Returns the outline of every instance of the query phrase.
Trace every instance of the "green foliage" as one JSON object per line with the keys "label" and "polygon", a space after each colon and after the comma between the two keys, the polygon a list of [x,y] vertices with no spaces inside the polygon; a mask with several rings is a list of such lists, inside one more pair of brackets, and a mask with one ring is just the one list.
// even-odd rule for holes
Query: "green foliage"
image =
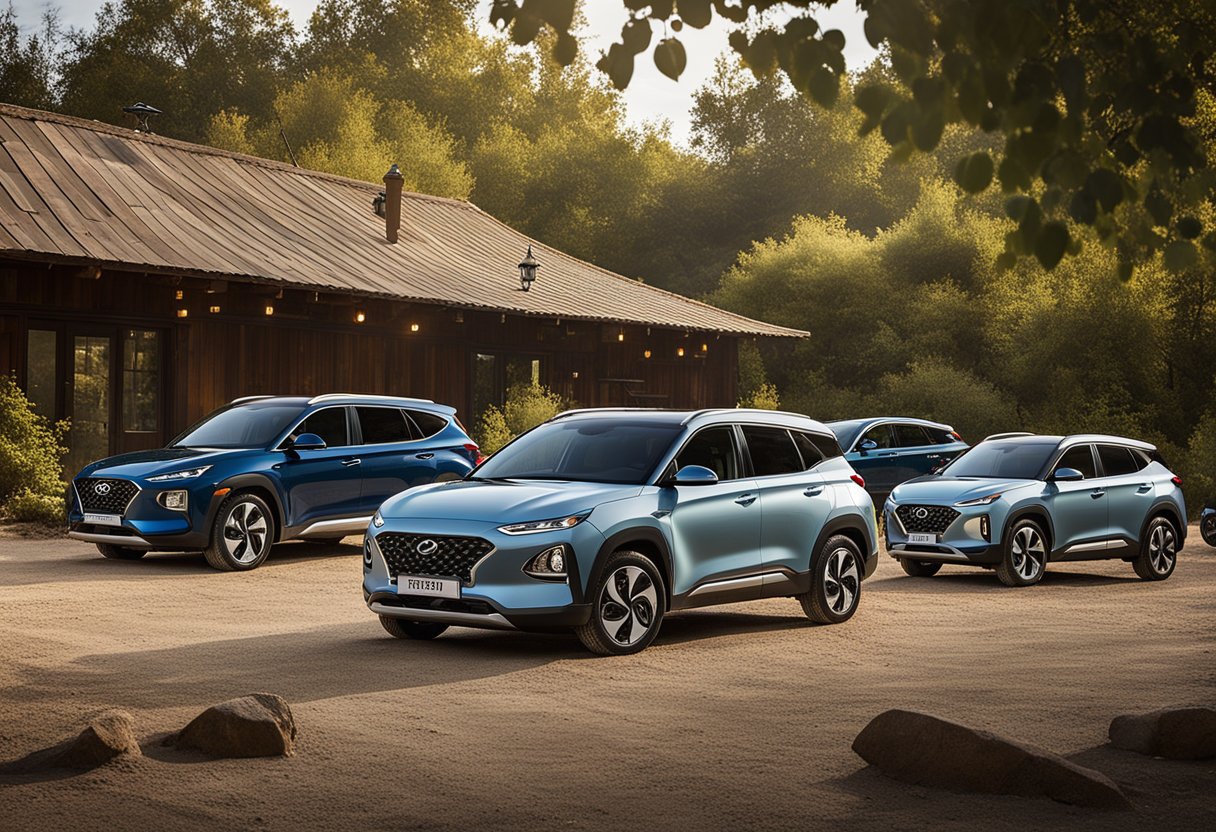
{"label": "green foliage", "polygon": [[511,387],[507,392],[504,405],[501,409],[493,406],[487,408],[480,421],[478,433],[480,447],[484,453],[493,453],[519,434],[540,424],[567,409],[569,405],[561,396],[538,384],[521,384]]}
{"label": "green foliage", "polygon": [[1183,486],[1188,505],[1188,511],[1192,516],[1196,515],[1207,505],[1216,505],[1216,410],[1201,420],[1190,438],[1186,452],[1180,461],[1178,468],[1183,478]]}
{"label": "green foliage", "polygon": [[61,521],[65,513],[64,496],[65,485],[60,478],[60,461],[67,451],[64,441],[68,428],[67,422],[52,423],[35,412],[32,404],[10,376],[2,376],[0,380],[0,508],[12,519],[53,523]]}
{"label": "green foliage", "polygon": [[763,383],[758,387],[738,400],[737,407],[744,408],[775,410],[780,409],[780,399],[777,387],[770,383]]}

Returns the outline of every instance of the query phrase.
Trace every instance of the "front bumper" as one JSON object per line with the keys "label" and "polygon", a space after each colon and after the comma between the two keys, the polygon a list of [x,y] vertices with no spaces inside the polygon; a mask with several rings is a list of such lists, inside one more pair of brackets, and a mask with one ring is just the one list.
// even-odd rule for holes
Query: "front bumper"
{"label": "front bumper", "polygon": [[[895,511],[897,505],[888,499],[883,507],[885,544],[889,556],[895,559],[910,558],[921,561],[989,566],[999,564],[1004,554],[998,536],[1002,520],[992,515],[992,506],[979,506],[960,508],[952,506],[959,514],[937,537],[937,543],[910,543],[907,531]],[[982,533],[981,519],[988,530],[988,540]]]}
{"label": "front bumper", "polygon": [[[224,495],[214,495],[215,487],[209,483],[189,487],[185,484],[143,484],[133,480],[140,489],[120,513],[118,525],[91,523],[87,521],[75,483],[69,494],[68,537],[86,542],[111,544],[130,548],[163,551],[201,550],[209,544],[211,522]],[[156,499],[161,491],[186,490],[188,494],[187,511],[176,511],[165,508]]]}
{"label": "front bumper", "polygon": [[[433,520],[389,520],[382,528],[369,527],[365,540],[363,589],[364,599],[371,612],[389,617],[488,629],[513,629],[533,631],[565,630],[588,622],[592,606],[584,600],[584,581],[605,537],[587,521],[568,530],[529,535],[506,535],[496,530],[498,525],[469,521]],[[462,581],[458,600],[399,594],[396,574],[392,574],[376,539],[387,532],[438,537],[478,537],[489,541],[494,547],[476,563],[469,581]],[[542,580],[525,574],[522,567],[539,552],[563,542],[575,555],[570,557],[566,580]],[[449,575],[431,575],[437,578],[453,578]]]}

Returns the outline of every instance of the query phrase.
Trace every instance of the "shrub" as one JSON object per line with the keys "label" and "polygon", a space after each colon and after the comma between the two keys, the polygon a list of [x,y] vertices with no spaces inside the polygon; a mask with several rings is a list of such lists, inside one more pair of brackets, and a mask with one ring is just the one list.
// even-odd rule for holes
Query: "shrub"
{"label": "shrub", "polygon": [[769,383],[763,383],[746,395],[737,403],[738,407],[771,410],[778,410],[780,406],[778,391],[776,385]]}
{"label": "shrub", "polygon": [[501,409],[491,406],[483,413],[479,426],[480,447],[485,454],[493,453],[519,434],[551,418],[566,409],[569,405],[561,396],[538,384],[522,384],[511,387],[507,392],[505,404]]}
{"label": "shrub", "polygon": [[61,522],[65,514],[64,491],[60,461],[67,450],[64,441],[68,427],[67,421],[55,423],[36,413],[32,404],[10,376],[0,376],[0,508],[15,519],[53,523]]}

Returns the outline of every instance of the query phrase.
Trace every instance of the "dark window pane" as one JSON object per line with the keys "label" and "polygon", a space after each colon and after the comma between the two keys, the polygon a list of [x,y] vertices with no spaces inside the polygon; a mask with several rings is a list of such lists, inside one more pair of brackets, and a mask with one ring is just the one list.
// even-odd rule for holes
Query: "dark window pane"
{"label": "dark window pane", "polygon": [[129,432],[155,432],[158,428],[160,382],[160,357],[158,332],[142,330],[129,330],[124,334],[123,351],[123,430]]}
{"label": "dark window pane", "polygon": [[498,357],[491,354],[474,354],[472,381],[472,412],[475,425],[480,423],[488,406],[502,406],[502,393],[498,376]]}
{"label": "dark window pane", "polygon": [[746,439],[756,476],[763,476],[792,473],[802,471],[802,462],[787,430],[779,428],[744,426],[743,431]]}
{"label": "dark window pane", "polygon": [[302,407],[298,405],[256,403],[224,408],[209,415],[180,435],[170,444],[174,446],[204,448],[249,448],[264,447],[279,436],[298,416]]}
{"label": "dark window pane", "polygon": [[984,442],[955,458],[941,473],[949,476],[1028,479],[1036,479],[1058,446],[1055,440],[1030,440],[1020,442],[1004,441]]}
{"label": "dark window pane", "polygon": [[411,410],[406,412],[420,430],[418,438],[428,438],[440,432],[447,426],[448,422],[445,418],[437,415],[421,411],[417,411]]}
{"label": "dark window pane", "polygon": [[1078,445],[1067,450],[1060,458],[1055,467],[1057,471],[1063,468],[1071,468],[1079,471],[1088,479],[1096,477],[1096,469],[1091,450],[1089,445]]}
{"label": "dark window pane", "polygon": [[1152,462],[1152,458],[1148,452],[1138,449],[1133,449],[1132,454],[1137,466],[1137,470],[1141,470],[1146,467]]}
{"label": "dark window pane", "polygon": [[53,421],[56,415],[56,355],[57,337],[55,331],[37,330],[30,330],[28,334],[27,351],[27,376],[26,395],[35,406],[35,413]]}
{"label": "dark window pane", "polygon": [[733,429],[729,427],[714,427],[699,431],[680,452],[676,460],[676,470],[691,465],[699,465],[714,471],[721,481],[738,479],[738,462]]}
{"label": "dark window pane", "polygon": [[1104,476],[1119,476],[1134,473],[1140,468],[1129,449],[1121,446],[1099,444],[1097,448],[1102,464]]}
{"label": "dark window pane", "polygon": [[801,454],[803,462],[804,468],[809,469],[813,467],[823,460],[824,456],[819,448],[815,443],[810,435],[792,430],[791,434],[796,445]]}
{"label": "dark window pane", "polygon": [[111,342],[110,337],[76,336],[73,343],[72,392],[72,409],[67,470],[78,470],[87,463],[107,455],[109,451],[110,424]]}
{"label": "dark window pane", "polygon": [[893,447],[893,441],[889,425],[884,424],[869,429],[862,437],[857,446],[868,440],[876,443],[877,448],[888,448]]}
{"label": "dark window pane", "polygon": [[327,446],[336,447],[350,445],[348,431],[346,407],[332,407],[315,412],[302,422],[293,433],[294,438],[306,433],[310,433],[320,436]]}
{"label": "dark window pane", "polygon": [[950,444],[958,441],[950,432],[940,428],[930,427],[923,428],[927,431],[933,444]]}
{"label": "dark window pane", "polygon": [[404,416],[400,409],[385,407],[356,407],[362,433],[363,444],[378,444],[410,441],[410,433]]}
{"label": "dark window pane", "polygon": [[613,419],[575,419],[546,423],[523,435],[494,454],[479,470],[477,476],[489,479],[537,479],[640,484],[647,480],[682,429],[680,425],[647,421],[628,421]]}
{"label": "dark window pane", "polygon": [[903,424],[897,424],[893,426],[895,436],[896,446],[901,447],[919,447],[931,444],[925,431],[919,425]]}

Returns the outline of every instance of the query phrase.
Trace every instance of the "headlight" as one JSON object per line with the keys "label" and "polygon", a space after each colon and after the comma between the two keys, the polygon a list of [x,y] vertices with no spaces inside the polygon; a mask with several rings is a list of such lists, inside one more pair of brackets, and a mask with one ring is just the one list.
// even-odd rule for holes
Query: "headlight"
{"label": "headlight", "polygon": [[154,476],[146,478],[150,482],[158,482],[184,480],[197,477],[211,469],[212,465],[207,465],[181,471]]}
{"label": "headlight", "polygon": [[585,512],[580,514],[555,519],[529,522],[505,525],[498,528],[498,531],[511,535],[517,535],[532,534],[572,528],[582,522],[588,517],[590,512]]}
{"label": "headlight", "polygon": [[1002,496],[1002,492],[998,492],[977,498],[966,500],[955,503],[955,506],[960,507],[976,506],[985,505],[989,505],[994,502]]}
{"label": "headlight", "polygon": [[567,575],[567,566],[566,561],[569,556],[566,545],[563,544],[546,549],[528,561],[524,567],[525,573],[533,577],[544,579],[564,579]]}
{"label": "headlight", "polygon": [[373,527],[379,528],[383,526],[385,521],[379,509],[378,509],[373,516],[372,521]]}

